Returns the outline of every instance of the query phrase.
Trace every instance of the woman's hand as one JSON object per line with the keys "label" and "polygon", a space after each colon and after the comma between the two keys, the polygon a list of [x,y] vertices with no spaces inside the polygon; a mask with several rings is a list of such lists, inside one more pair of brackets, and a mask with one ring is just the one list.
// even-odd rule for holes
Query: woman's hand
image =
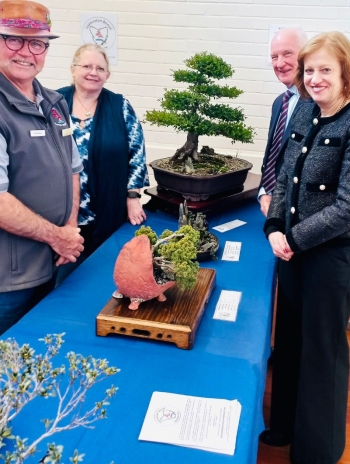
{"label": "woman's hand", "polygon": [[284,235],[280,232],[273,232],[269,234],[268,239],[272,248],[274,255],[279,258],[285,261],[289,261],[293,255],[294,253],[290,248],[287,242],[285,235]]}
{"label": "woman's hand", "polygon": [[127,198],[127,210],[128,218],[131,224],[134,225],[140,225],[147,218],[138,198]]}

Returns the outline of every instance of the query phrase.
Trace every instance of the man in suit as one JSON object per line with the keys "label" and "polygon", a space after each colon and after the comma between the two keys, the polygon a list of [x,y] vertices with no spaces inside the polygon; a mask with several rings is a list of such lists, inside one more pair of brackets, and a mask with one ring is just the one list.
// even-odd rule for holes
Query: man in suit
{"label": "man in suit", "polygon": [[[279,81],[283,83],[289,91],[288,96],[284,97],[285,93],[278,96],[273,103],[267,144],[262,167],[262,178],[258,195],[262,212],[266,217],[269,208],[275,183],[279,172],[283,162],[284,153],[290,133],[290,120],[292,115],[295,110],[303,101],[299,97],[298,91],[294,84],[295,77],[298,65],[297,59],[299,51],[308,40],[304,31],[298,28],[286,28],[278,31],[273,38],[271,42],[271,57],[273,69]],[[287,100],[284,105],[284,99]]]}

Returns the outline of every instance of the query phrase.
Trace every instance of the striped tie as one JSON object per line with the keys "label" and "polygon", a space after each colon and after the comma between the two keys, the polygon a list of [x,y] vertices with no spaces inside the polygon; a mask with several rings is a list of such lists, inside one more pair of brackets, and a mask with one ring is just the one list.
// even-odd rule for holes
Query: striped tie
{"label": "striped tie", "polygon": [[276,127],[265,171],[263,177],[262,184],[267,194],[271,194],[276,186],[276,177],[275,168],[277,156],[279,152],[283,135],[285,128],[287,115],[288,111],[289,99],[294,95],[291,91],[287,90],[283,95],[282,106],[280,116],[278,121]]}

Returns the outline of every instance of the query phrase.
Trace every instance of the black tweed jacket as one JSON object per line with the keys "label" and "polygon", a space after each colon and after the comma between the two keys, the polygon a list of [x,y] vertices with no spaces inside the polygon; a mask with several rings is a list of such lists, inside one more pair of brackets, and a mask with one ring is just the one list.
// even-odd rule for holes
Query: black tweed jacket
{"label": "black tweed jacket", "polygon": [[290,138],[286,149],[284,161],[277,183],[264,227],[267,236],[274,231],[280,231],[286,234],[287,241],[294,252],[302,251],[336,238],[350,239],[350,103],[332,117],[319,118],[320,110],[317,104],[301,105],[292,117]]}

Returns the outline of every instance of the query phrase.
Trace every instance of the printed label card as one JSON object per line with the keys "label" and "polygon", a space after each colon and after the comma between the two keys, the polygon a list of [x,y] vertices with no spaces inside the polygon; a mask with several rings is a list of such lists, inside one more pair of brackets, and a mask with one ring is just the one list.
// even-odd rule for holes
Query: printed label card
{"label": "printed label card", "polygon": [[246,222],[237,219],[214,227],[212,228],[220,232],[225,232],[241,226],[246,224]]}
{"label": "printed label card", "polygon": [[223,253],[222,260],[229,261],[239,261],[240,257],[241,247],[242,243],[240,242],[226,241]]}
{"label": "printed label card", "polygon": [[238,308],[241,298],[243,292],[234,291],[222,290],[214,312],[213,318],[223,320],[234,322],[236,321]]}

